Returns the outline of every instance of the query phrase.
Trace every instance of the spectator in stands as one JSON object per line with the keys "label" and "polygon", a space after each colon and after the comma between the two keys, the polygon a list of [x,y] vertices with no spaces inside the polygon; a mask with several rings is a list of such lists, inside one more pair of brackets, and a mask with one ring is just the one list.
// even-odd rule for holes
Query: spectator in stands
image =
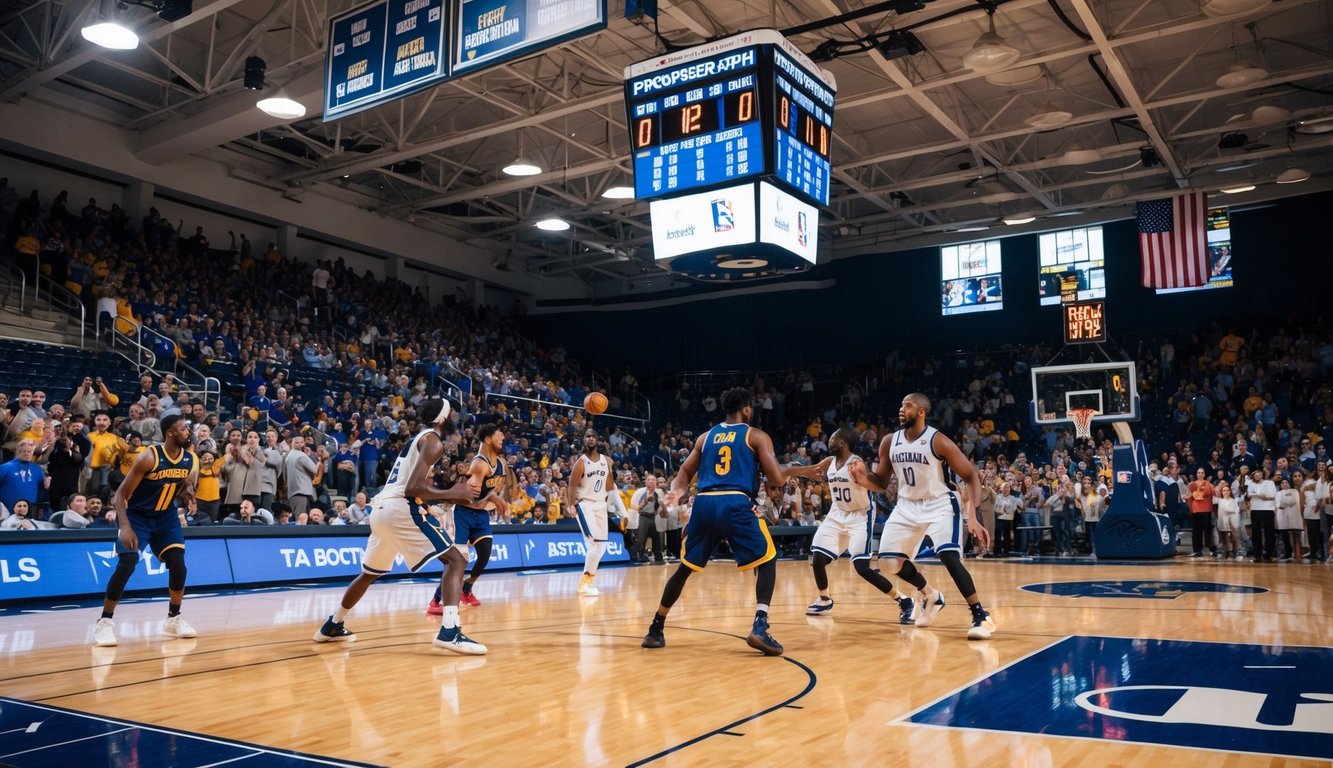
{"label": "spectator in stands", "polygon": [[98,412],[109,413],[119,402],[119,398],[108,390],[100,375],[99,377],[85,377],[75,393],[71,401],[71,410],[76,414],[92,417]]}
{"label": "spectator in stands", "polygon": [[323,479],[324,465],[328,457],[324,447],[320,446],[316,454],[317,461],[310,456],[303,437],[298,435],[291,438],[291,448],[284,458],[283,473],[287,480],[288,502],[296,519],[300,522],[310,510],[314,502],[315,494],[315,485]]}
{"label": "spectator in stands", "polygon": [[31,440],[21,440],[16,445],[15,458],[0,465],[0,503],[15,514],[15,504],[22,500],[27,503],[30,509],[35,510],[41,491],[49,486],[50,482],[41,467],[33,461],[35,445]]}
{"label": "spectator in stands", "polygon": [[29,516],[30,508],[29,502],[24,499],[20,499],[10,508],[12,513],[0,520],[0,530],[37,530],[38,527],[34,519]]}
{"label": "spectator in stands", "polygon": [[63,510],[52,515],[50,519],[62,529],[85,529],[93,522],[89,515],[87,497],[82,494],[74,493],[65,499]]}
{"label": "spectator in stands", "polygon": [[1279,478],[1278,483],[1278,490],[1276,502],[1276,523],[1283,562],[1292,562],[1304,559],[1301,544],[1301,534],[1304,524],[1301,506],[1303,501],[1300,489],[1304,483],[1304,475],[1298,471],[1289,478]]}
{"label": "spectator in stands", "polygon": [[1255,562],[1276,562],[1277,557],[1276,540],[1276,510],[1277,488],[1271,479],[1267,478],[1263,469],[1256,469],[1250,475],[1246,493],[1249,502],[1253,536],[1253,555]]}
{"label": "spectator in stands", "polygon": [[140,435],[144,444],[155,445],[164,441],[160,426],[159,418],[149,416],[144,406],[136,402],[129,406],[129,428]]}
{"label": "spectator in stands", "polygon": [[118,529],[115,509],[100,496],[90,494],[87,498],[87,515],[91,521],[89,528],[96,529]]}
{"label": "spectator in stands", "polygon": [[1202,466],[1195,471],[1195,479],[1188,485],[1187,494],[1192,530],[1192,557],[1201,557],[1205,545],[1209,548],[1214,559],[1221,556],[1213,539],[1213,513],[1215,502],[1216,489],[1208,479],[1206,471]]}
{"label": "spectator in stands", "polygon": [[224,516],[221,511],[221,496],[220,479],[225,463],[225,459],[218,459],[212,449],[199,451],[199,473],[196,486],[195,499],[199,513],[206,515],[215,522],[220,522]]}
{"label": "spectator in stands", "polygon": [[229,515],[222,520],[222,525],[264,525],[271,524],[262,515],[258,514],[252,502],[248,500],[242,500],[239,504],[235,512]]}
{"label": "spectator in stands", "polygon": [[64,499],[78,491],[80,473],[83,467],[85,454],[69,433],[65,425],[57,422],[52,428],[53,444],[47,462],[47,471],[51,479],[49,490],[51,499]]}
{"label": "spectator in stands", "polygon": [[354,502],[347,507],[349,522],[353,524],[367,524],[372,510],[368,500],[366,492],[360,490],[355,496]]}
{"label": "spectator in stands", "polygon": [[178,509],[178,513],[182,516],[183,525],[195,527],[215,525],[215,520],[206,512],[201,510],[198,505],[197,499],[191,498],[185,507]]}
{"label": "spectator in stands", "polygon": [[640,563],[648,563],[647,544],[651,538],[654,560],[659,564],[664,562],[663,541],[658,531],[657,519],[667,509],[665,493],[658,486],[658,478],[653,474],[647,474],[644,478],[644,485],[633,494],[630,505],[637,516],[638,526],[631,558]]}
{"label": "spectator in stands", "polygon": [[277,429],[269,428],[265,434],[265,446],[263,450],[263,464],[258,507],[265,509],[273,510],[279,479],[282,474],[284,460],[282,447]]}

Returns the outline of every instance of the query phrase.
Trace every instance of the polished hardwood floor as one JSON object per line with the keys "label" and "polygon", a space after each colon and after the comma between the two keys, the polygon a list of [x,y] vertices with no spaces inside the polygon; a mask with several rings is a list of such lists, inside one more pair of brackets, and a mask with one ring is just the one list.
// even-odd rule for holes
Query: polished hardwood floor
{"label": "polished hardwood floor", "polygon": [[[486,574],[476,589],[484,605],[463,610],[464,630],[490,648],[485,657],[462,657],[431,649],[439,619],[424,615],[430,584],[386,581],[375,585],[346,622],[359,638],[351,644],[314,645],[309,638],[339,599],[343,585],[187,597],[185,613],[200,633],[193,641],[163,637],[164,602],[125,603],[116,616],[120,646],[103,650],[89,645],[96,607],[0,616],[0,696],[319,755],[396,766],[846,765],[995,766],[1329,766],[1328,760],[1145,744],[1114,738],[1089,739],[969,728],[967,722],[914,724],[906,716],[980,680],[1005,681],[1001,669],[1071,635],[1240,643],[1274,647],[1333,645],[1333,566],[1182,561],[1151,565],[1041,564],[985,560],[968,563],[1000,630],[990,642],[967,641],[968,613],[940,565],[922,567],[951,602],[929,629],[899,626],[895,607],[857,578],[846,561],[830,567],[836,607],[830,616],[803,615],[815,591],[807,563],[781,563],[771,631],[786,647],[786,658],[764,658],[743,643],[752,617],[753,577],[722,561],[691,579],[667,626],[667,647],[649,652],[638,645],[671,567],[607,568],[599,576],[600,598],[576,598],[577,572]],[[1260,587],[1264,592],[1185,592],[1173,598],[1065,596],[1021,589],[1041,583],[1148,581],[1147,593],[1172,591],[1174,580]],[[1009,697],[1015,712],[1039,724],[1053,685],[1050,674]],[[1333,701],[1333,670],[1309,684]]]}

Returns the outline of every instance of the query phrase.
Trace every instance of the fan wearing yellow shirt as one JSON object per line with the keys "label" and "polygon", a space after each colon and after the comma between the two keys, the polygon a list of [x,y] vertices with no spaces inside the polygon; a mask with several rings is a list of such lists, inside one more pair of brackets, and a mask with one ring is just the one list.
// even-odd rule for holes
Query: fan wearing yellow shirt
{"label": "fan wearing yellow shirt", "polygon": [[110,470],[116,465],[116,459],[119,453],[128,448],[128,444],[119,436],[109,431],[111,419],[107,413],[99,412],[94,417],[94,430],[87,435],[92,446],[89,465],[92,471],[89,493],[100,496],[109,483]]}

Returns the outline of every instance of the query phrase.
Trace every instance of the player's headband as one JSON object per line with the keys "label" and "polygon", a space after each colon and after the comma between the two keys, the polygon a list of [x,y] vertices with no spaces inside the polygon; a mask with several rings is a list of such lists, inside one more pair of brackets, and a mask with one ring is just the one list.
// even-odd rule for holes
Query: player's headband
{"label": "player's headband", "polygon": [[451,410],[450,405],[448,400],[442,400],[442,407],[440,412],[434,419],[433,424],[437,426],[443,424],[448,419]]}

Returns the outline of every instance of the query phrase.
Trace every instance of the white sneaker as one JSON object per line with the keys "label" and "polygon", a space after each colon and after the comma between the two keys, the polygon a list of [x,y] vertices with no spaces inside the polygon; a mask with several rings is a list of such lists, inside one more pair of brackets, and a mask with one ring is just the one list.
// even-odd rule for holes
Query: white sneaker
{"label": "white sneaker", "polygon": [[590,582],[579,586],[578,593],[581,596],[598,596],[600,593],[598,589]]}
{"label": "white sneaker", "polygon": [[434,647],[464,655],[484,655],[487,651],[486,646],[468,637],[461,632],[461,628],[457,627],[447,629],[442,627],[432,643]]}
{"label": "white sneaker", "polygon": [[177,615],[168,617],[164,623],[163,630],[166,635],[179,638],[193,638],[197,636],[196,630],[186,621],[182,615],[178,614]]}
{"label": "white sneaker", "polygon": [[931,587],[927,587],[926,591],[922,593],[922,603],[915,618],[915,626],[929,626],[933,621],[936,615],[946,605],[941,592]]}
{"label": "white sneaker", "polygon": [[114,630],[114,623],[112,619],[108,618],[100,618],[95,625],[93,640],[94,645],[100,647],[112,647],[117,645],[117,640]]}

